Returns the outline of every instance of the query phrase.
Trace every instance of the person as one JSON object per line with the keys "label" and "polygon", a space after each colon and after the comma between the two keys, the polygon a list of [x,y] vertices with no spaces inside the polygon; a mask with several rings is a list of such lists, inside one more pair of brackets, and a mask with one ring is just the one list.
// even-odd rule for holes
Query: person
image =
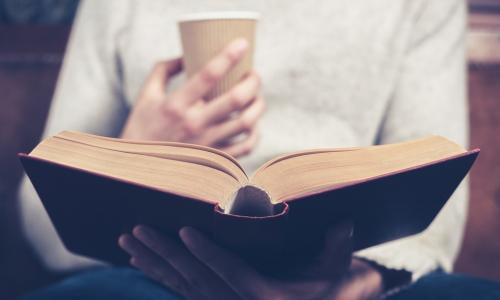
{"label": "person", "polygon": [[[307,148],[361,146],[397,142],[432,134],[442,135],[467,146],[467,120],[464,57],[465,2],[460,0],[352,1],[348,2],[323,0],[313,3],[305,1],[192,1],[84,0],[81,4],[70,40],[45,132],[46,137],[66,129],[131,139],[188,142],[215,147],[239,158],[242,165],[250,172],[268,159],[282,153]],[[323,250],[311,265],[293,276],[274,278],[260,274],[233,253],[223,249],[193,228],[183,228],[179,233],[182,243],[139,224],[133,231],[120,237],[119,244],[131,257],[131,265],[138,269],[112,267],[68,252],[59,239],[29,181],[25,179],[20,196],[24,232],[43,263],[52,271],[74,274],[61,282],[27,295],[25,299],[175,299],[179,297],[194,299],[369,299],[391,292],[393,299],[416,299],[417,295],[442,299],[456,299],[449,286],[461,283],[460,296],[474,295],[473,300],[491,296],[498,291],[492,283],[478,284],[469,278],[458,278],[441,272],[450,272],[461,242],[467,207],[467,184],[462,184],[429,228],[421,234],[374,247],[352,254],[349,248],[352,232],[352,224],[338,224],[327,231]],[[260,11],[255,69],[228,92],[208,102],[202,98],[211,88],[248,50],[248,42],[240,39],[233,41],[196,74],[189,78],[182,77],[182,64],[176,19],[183,14],[199,11],[242,10]]]}

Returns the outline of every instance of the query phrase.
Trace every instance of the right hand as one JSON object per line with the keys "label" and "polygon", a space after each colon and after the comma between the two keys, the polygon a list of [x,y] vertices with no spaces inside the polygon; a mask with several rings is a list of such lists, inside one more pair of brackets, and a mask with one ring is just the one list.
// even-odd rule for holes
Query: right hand
{"label": "right hand", "polygon": [[375,299],[381,292],[381,276],[367,266],[350,267],[351,258],[352,224],[347,223],[330,228],[327,233],[323,252],[307,266],[291,275],[278,278],[261,274],[237,255],[223,248],[195,229],[186,227],[180,230],[179,234],[183,244],[172,238],[143,225],[137,226],[133,229],[132,234],[125,234],[120,237],[118,242],[121,248],[131,255],[130,263],[142,271],[149,277],[182,296],[183,299],[285,299],[290,300],[311,299],[360,300]]}
{"label": "right hand", "polygon": [[[256,126],[265,109],[265,103],[259,92],[260,88],[260,79],[257,73],[253,71],[246,75],[239,83],[226,93],[207,102],[203,98],[225,74],[226,74],[243,58],[249,44],[243,39],[237,39],[229,44],[223,51],[206,64],[204,68],[194,75],[179,88],[168,95],[165,90],[166,85],[171,77],[179,73],[182,69],[182,58],[157,63],[145,83],[138,99],[125,124],[121,137],[129,139],[182,142],[203,145],[217,148],[236,157],[242,156],[249,153],[256,144],[258,135]],[[233,139],[243,133],[245,138],[239,139]]]}

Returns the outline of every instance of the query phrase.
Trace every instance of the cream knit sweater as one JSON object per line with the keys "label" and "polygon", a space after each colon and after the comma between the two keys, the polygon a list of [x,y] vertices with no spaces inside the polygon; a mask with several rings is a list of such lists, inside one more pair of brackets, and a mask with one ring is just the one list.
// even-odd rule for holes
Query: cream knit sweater
{"label": "cream knit sweater", "polygon": [[[261,140],[254,152],[240,161],[250,172],[266,160],[279,154],[305,148],[362,146],[402,141],[430,134],[440,134],[466,146],[468,134],[465,85],[464,54],[465,4],[459,0],[328,0],[306,1],[274,0],[147,0],[88,0],[82,2],[72,33],[45,134],[50,135],[66,129],[113,136],[118,134],[146,76],[156,61],[181,55],[176,20],[183,13],[218,10],[254,10],[262,13],[257,35],[256,70],[262,75],[268,110],[260,124]],[[467,206],[467,185],[463,183],[431,226],[422,234],[365,250],[357,254],[391,268],[410,270],[415,278],[439,266],[450,271],[461,242]],[[20,193],[21,209],[24,231],[44,263],[53,270],[68,270],[87,266],[94,261],[68,253],[60,241],[29,181],[25,180]]]}

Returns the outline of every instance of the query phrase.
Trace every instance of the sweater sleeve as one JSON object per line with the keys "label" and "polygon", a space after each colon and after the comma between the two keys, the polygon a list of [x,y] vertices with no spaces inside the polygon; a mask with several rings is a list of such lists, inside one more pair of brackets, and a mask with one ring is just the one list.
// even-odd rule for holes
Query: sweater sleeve
{"label": "sweater sleeve", "polygon": [[[468,128],[464,48],[465,24],[465,2],[460,0],[446,0],[434,1],[430,0],[424,3],[416,16],[407,51],[401,67],[401,73],[380,132],[379,143],[390,143],[419,137],[430,134],[442,135],[464,146],[467,146]],[[415,279],[436,268],[441,268],[447,271],[451,271],[461,244],[466,217],[467,201],[467,180],[464,180],[429,228],[419,235],[391,242],[361,251],[355,254],[389,268],[409,271]]]}
{"label": "sweater sleeve", "polygon": [[[81,2],[68,45],[45,130],[44,136],[52,135],[64,130],[73,130],[111,136],[117,134],[127,113],[127,107],[121,93],[120,74],[118,64],[119,58],[116,46],[128,13],[128,2],[120,0],[114,1],[87,0]],[[68,252],[59,238],[30,181],[25,176],[19,193],[20,213],[21,226],[26,239],[47,269],[57,272],[66,272],[97,264],[93,260],[75,255]]]}

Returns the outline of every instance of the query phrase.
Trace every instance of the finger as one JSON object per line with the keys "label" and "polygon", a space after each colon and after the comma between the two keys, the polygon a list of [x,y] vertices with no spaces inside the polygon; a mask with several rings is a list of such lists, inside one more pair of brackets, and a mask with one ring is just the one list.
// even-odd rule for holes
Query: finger
{"label": "finger", "polygon": [[244,39],[240,38],[233,41],[227,46],[198,72],[189,79],[178,91],[178,98],[183,100],[187,105],[198,100],[207,94],[223,76],[229,72],[233,66],[234,66],[243,58],[248,46],[248,42]]}
{"label": "finger", "polygon": [[166,67],[166,77],[167,79],[172,77],[176,75],[182,71],[183,67],[183,62],[182,57],[176,57],[178,58],[171,59],[167,61],[166,62],[167,66]]}
{"label": "finger", "polygon": [[265,111],[265,103],[262,97],[259,97],[239,115],[222,123],[214,125],[208,129],[205,135],[202,139],[201,142],[206,145],[212,145],[212,146],[226,142],[232,138],[242,133],[253,131],[258,121]]}
{"label": "finger", "polygon": [[158,233],[154,230],[144,225],[138,225],[133,230],[133,236],[143,243],[155,253],[164,259],[170,262],[173,267],[179,270],[184,268],[177,268],[180,264],[185,268],[191,269],[196,267],[196,261],[189,254],[189,252],[184,249],[175,241],[169,237]]}
{"label": "finger", "polygon": [[143,255],[148,256],[147,249],[142,246],[137,240],[128,234],[123,234],[119,237],[118,242],[119,246],[132,257],[137,256]]}
{"label": "finger", "polygon": [[333,294],[329,295],[329,299],[380,299],[382,294],[384,291],[382,274],[371,265],[364,261],[357,259],[353,259],[353,263],[349,269],[348,274],[338,283],[337,288],[333,290]]}
{"label": "finger", "polygon": [[151,228],[141,225],[134,227],[133,234],[137,238],[158,255],[168,262],[184,279],[187,283],[188,292],[204,295],[210,299],[225,299],[230,296],[234,296],[233,291],[226,286],[223,286],[219,278],[214,274],[205,266],[198,261],[188,250],[180,246],[177,242],[172,239],[160,234]]}
{"label": "finger", "polygon": [[186,288],[187,284],[180,274],[157,255],[148,249],[132,236],[127,234],[120,236],[119,241],[120,247],[133,257],[130,260],[131,265],[143,271],[146,275],[163,284],[177,293],[184,294],[189,290]]}
{"label": "finger", "polygon": [[156,94],[165,92],[165,88],[168,81],[171,77],[178,73],[182,70],[182,58],[176,58],[170,60],[157,62],[153,68],[147,79],[145,83],[145,91],[149,93],[154,93]]}
{"label": "finger", "polygon": [[352,238],[353,234],[353,222],[347,221],[335,226],[330,227],[327,232],[325,238],[325,252],[329,252],[338,251],[340,247],[338,246],[345,245],[344,249],[349,249],[349,242]]}
{"label": "finger", "polygon": [[259,274],[240,259],[235,256],[231,253],[219,247],[207,239],[200,233],[194,229],[189,227],[185,227],[180,230],[179,234],[182,240],[191,253],[208,266],[212,270],[222,278],[222,280],[232,287],[235,292],[245,299],[254,299],[257,293],[264,291],[264,281]]}
{"label": "finger", "polygon": [[151,270],[151,266],[156,263],[155,262],[147,258],[131,257],[129,260],[129,264],[134,267],[140,270],[148,277],[158,282],[163,284],[163,280],[162,276],[160,276],[156,270]]}
{"label": "finger", "polygon": [[347,270],[351,262],[352,250],[352,244],[353,226],[352,222],[344,222],[340,224],[329,228],[325,236],[325,243],[324,248],[313,267],[311,273],[333,276],[340,276]]}
{"label": "finger", "polygon": [[254,128],[248,135],[245,139],[229,146],[219,149],[222,151],[227,153],[236,158],[238,158],[249,154],[253,148],[255,148],[256,144],[258,143],[259,137],[258,130]]}
{"label": "finger", "polygon": [[[140,270],[148,277],[158,282],[163,285],[167,288],[172,292],[182,296],[183,299],[205,299],[198,291],[188,288],[188,284],[179,274],[175,281],[170,279],[162,276],[155,276],[149,271],[150,263],[146,261],[141,257],[132,257],[130,260],[130,264],[134,267]],[[165,262],[160,259],[162,264]]]}
{"label": "finger", "polygon": [[241,111],[247,107],[257,98],[260,85],[260,79],[256,72],[251,72],[247,77],[228,92],[213,100],[203,107],[205,119],[205,123],[208,125],[214,124],[226,119],[232,114],[230,113]]}

